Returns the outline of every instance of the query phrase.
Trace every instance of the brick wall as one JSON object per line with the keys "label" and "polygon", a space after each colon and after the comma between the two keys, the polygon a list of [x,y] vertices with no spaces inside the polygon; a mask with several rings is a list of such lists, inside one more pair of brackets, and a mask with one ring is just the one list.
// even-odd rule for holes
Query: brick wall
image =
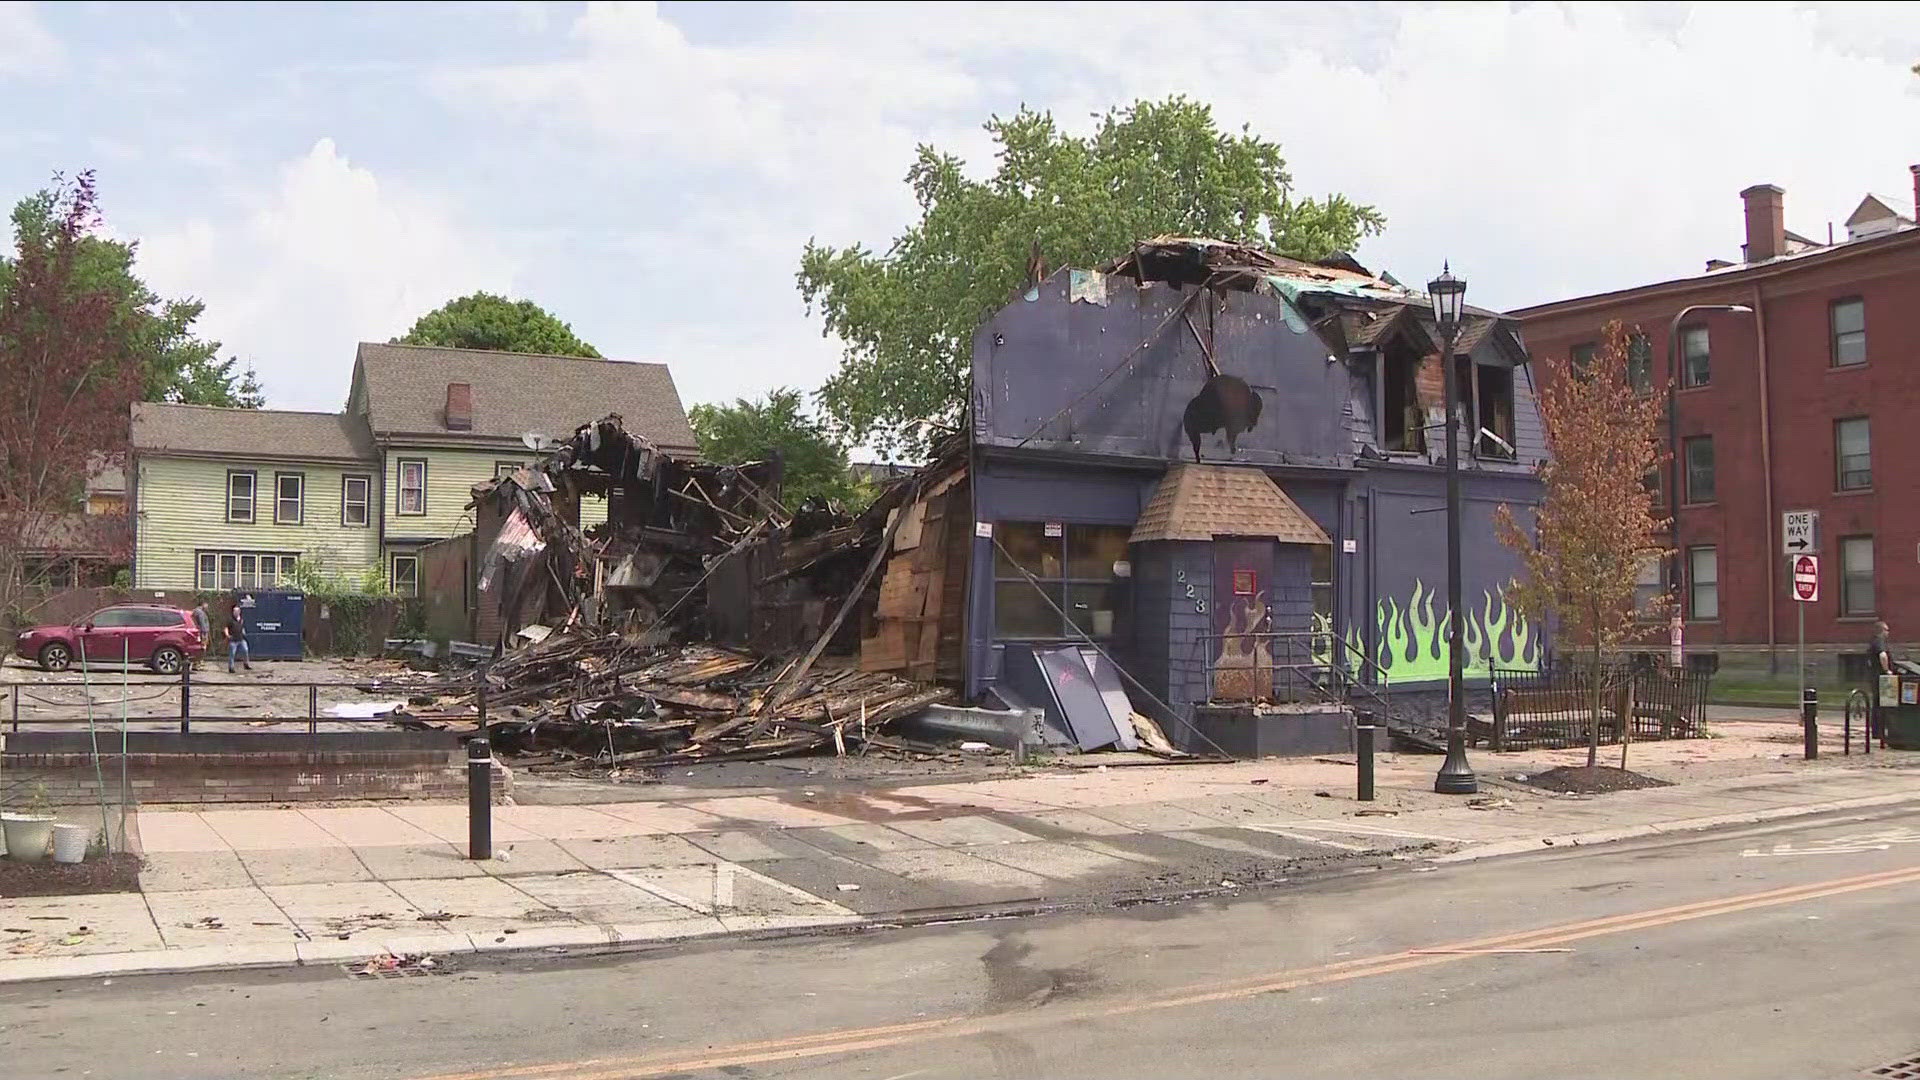
{"label": "brick wall", "polygon": [[[125,762],[129,801],[146,804],[458,799],[466,798],[466,765],[462,748],[376,751],[285,751],[221,754],[129,752]],[[101,796],[91,753],[71,750],[21,751],[10,749],[0,754],[0,771],[10,792],[26,792],[43,783],[48,801],[57,805],[93,803]],[[98,775],[104,777],[109,801],[120,800],[121,757],[117,751],[101,754]],[[496,764],[492,789],[497,800],[510,794],[511,774]]]}

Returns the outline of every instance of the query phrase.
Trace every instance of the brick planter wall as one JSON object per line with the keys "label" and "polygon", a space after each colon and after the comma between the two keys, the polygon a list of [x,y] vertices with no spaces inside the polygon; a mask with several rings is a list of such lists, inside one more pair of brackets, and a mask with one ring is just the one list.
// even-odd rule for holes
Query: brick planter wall
{"label": "brick planter wall", "polygon": [[[138,803],[228,803],[345,800],[465,799],[466,771],[464,748],[443,735],[425,740],[393,737],[416,734],[397,732],[278,737],[273,733],[181,735],[174,733],[135,733],[125,758],[129,800]],[[92,803],[100,797],[93,756],[82,735],[32,733],[9,736],[0,757],[0,778],[9,792],[24,793],[44,783],[48,802],[58,805]],[[117,746],[102,749],[98,770],[110,802],[120,799],[121,755]],[[492,790],[497,800],[510,793],[511,774],[496,764]]]}

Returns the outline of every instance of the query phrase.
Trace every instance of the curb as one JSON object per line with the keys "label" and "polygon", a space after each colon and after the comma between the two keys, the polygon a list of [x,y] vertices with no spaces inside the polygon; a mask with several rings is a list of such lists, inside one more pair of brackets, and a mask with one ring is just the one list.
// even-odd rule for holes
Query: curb
{"label": "curb", "polygon": [[1920,801],[1920,791],[1772,808],[1762,810],[1584,832],[1492,842],[1473,846],[1428,860],[1434,863],[1462,863],[1559,847],[1587,846],[1658,835],[1690,832],[1731,825],[1754,824],[1794,817],[1812,816],[1831,812],[1896,805]]}

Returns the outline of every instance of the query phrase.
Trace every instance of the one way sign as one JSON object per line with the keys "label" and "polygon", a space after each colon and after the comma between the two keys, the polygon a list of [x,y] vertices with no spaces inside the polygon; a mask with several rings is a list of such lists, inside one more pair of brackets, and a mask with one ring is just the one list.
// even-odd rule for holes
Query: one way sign
{"label": "one way sign", "polygon": [[1782,518],[1783,536],[1782,544],[1784,553],[1790,556],[1811,553],[1815,550],[1817,543],[1815,533],[1818,520],[1818,511],[1810,510],[1785,511]]}

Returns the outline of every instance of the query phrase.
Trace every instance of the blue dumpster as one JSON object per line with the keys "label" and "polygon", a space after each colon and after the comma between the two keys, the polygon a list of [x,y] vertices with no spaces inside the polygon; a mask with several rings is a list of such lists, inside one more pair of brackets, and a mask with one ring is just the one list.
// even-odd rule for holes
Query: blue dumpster
{"label": "blue dumpster", "polygon": [[247,617],[249,650],[253,659],[299,660],[304,656],[303,639],[304,592],[289,590],[243,590],[238,595],[238,600]]}

